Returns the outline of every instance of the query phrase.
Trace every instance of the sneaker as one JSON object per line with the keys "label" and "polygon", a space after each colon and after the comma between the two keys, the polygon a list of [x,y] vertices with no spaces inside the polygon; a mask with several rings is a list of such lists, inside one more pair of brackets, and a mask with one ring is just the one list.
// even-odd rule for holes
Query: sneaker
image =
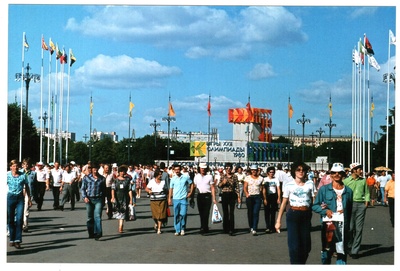
{"label": "sneaker", "polygon": [[257,236],[257,232],[254,230],[252,230],[252,234],[253,236]]}
{"label": "sneaker", "polygon": [[253,231],[253,228],[250,228],[250,233],[254,232]]}
{"label": "sneaker", "polygon": [[180,235],[183,236],[185,235],[185,231],[183,230],[181,230]]}
{"label": "sneaker", "polygon": [[177,232],[176,231],[174,235],[176,236],[179,236],[179,233]]}
{"label": "sneaker", "polygon": [[161,234],[162,233],[159,229],[157,232],[157,234]]}
{"label": "sneaker", "polygon": [[270,235],[271,231],[270,229],[266,229],[265,231],[268,235],[269,233]]}

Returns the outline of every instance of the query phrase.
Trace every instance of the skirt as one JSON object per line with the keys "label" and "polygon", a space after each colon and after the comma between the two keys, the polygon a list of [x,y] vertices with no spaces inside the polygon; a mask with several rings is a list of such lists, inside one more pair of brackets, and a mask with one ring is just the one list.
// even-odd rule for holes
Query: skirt
{"label": "skirt", "polygon": [[154,201],[150,201],[150,205],[152,213],[152,218],[156,220],[163,220],[167,218],[167,209],[168,205],[166,200],[152,200]]}

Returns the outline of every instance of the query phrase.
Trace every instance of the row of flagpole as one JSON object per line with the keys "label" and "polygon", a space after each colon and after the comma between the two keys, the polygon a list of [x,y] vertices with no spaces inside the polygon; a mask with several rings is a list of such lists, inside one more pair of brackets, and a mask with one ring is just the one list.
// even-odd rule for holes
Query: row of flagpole
{"label": "row of flagpole", "polygon": [[[368,164],[368,172],[371,171],[371,144],[373,128],[373,112],[375,108],[372,91],[371,91],[369,82],[370,70],[370,66],[371,66],[380,72],[380,67],[374,56],[374,52],[371,44],[365,33],[363,41],[359,38],[358,45],[353,49],[352,56],[353,60],[352,75],[352,162],[356,162],[362,164],[365,173],[365,165]],[[386,128],[386,167],[388,167],[388,162],[389,122],[389,85],[390,81],[388,78],[387,83]],[[390,45],[395,45],[395,37],[392,31],[389,30],[388,68],[388,76],[390,73]],[[365,148],[365,139],[368,145],[366,156]],[[368,60],[365,66],[365,56]]]}
{"label": "row of flagpole", "polygon": [[[50,131],[52,130],[54,138],[53,161],[56,161],[56,141],[57,132],[58,130],[59,142],[59,162],[62,163],[62,142],[63,120],[64,74],[64,64],[67,64],[69,60],[70,64],[68,68],[67,103],[66,135],[68,135],[69,127],[69,106],[70,84],[70,72],[72,64],[76,62],[76,59],[72,52],[72,49],[69,49],[69,59],[63,47],[62,53],[59,48],[57,42],[55,46],[50,37],[49,45],[47,45],[42,34],[41,41],[41,72],[40,101],[40,152],[40,162],[43,158],[43,133],[45,132],[43,126],[43,86],[44,64],[44,51],[49,51],[49,67],[48,78],[49,82],[48,87],[48,109],[50,122],[48,130],[47,151],[47,163],[50,163]],[[23,85],[26,78],[24,73],[25,51],[28,51],[29,47],[25,31],[23,32],[22,43],[22,57],[21,102],[20,125],[20,135],[19,160],[22,161],[22,144],[23,124],[22,120],[23,96]],[[51,85],[52,79],[51,73],[52,69],[52,56],[55,51],[56,53],[56,60],[60,60],[61,70],[59,79],[58,72],[58,62],[56,62],[56,69],[54,81],[55,83],[53,93]],[[58,128],[57,130],[56,112],[57,97],[58,93],[60,97],[60,104],[59,113]],[[68,162],[68,140],[66,140],[65,160]],[[58,91],[58,86],[60,87],[59,92]]]}

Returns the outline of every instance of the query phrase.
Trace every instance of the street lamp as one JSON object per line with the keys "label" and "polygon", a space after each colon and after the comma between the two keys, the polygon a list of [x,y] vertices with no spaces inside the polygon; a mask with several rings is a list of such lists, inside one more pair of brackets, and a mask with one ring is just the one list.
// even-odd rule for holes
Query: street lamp
{"label": "street lamp", "polygon": [[161,124],[156,122],[158,121],[154,120],[154,123],[151,123],[150,126],[153,127],[154,127],[154,148],[155,146],[154,153],[154,161],[156,157],[156,143],[157,131],[157,127],[161,126],[159,125]]}
{"label": "street lamp", "polygon": [[167,117],[163,117],[162,120],[163,121],[168,123],[168,139],[167,143],[168,141],[167,148],[167,167],[169,166],[169,162],[170,148],[170,123],[171,121],[175,121],[177,120],[173,117],[169,116]]}
{"label": "street lamp", "polygon": [[302,117],[302,118],[297,120],[297,124],[302,124],[302,160],[304,163],[304,138],[305,124],[307,123],[311,123],[310,119],[305,118],[305,114],[303,112]]}
{"label": "street lamp", "polygon": [[323,131],[321,126],[318,131],[317,129],[316,132],[319,133],[319,145],[323,144],[321,142],[322,133],[323,135],[325,133],[324,129]]}
{"label": "street lamp", "polygon": [[[31,80],[36,83],[39,82],[40,82],[40,75],[38,74],[34,74],[30,73],[31,68],[28,63],[25,69],[26,69],[26,73],[24,74],[20,73],[16,73],[15,76],[15,81],[19,81],[23,80],[25,81],[26,91],[26,115],[28,115],[28,99],[29,85]],[[21,106],[22,108],[22,105]]]}
{"label": "street lamp", "polygon": [[247,160],[247,168],[249,168],[249,147],[250,149],[249,141],[251,132],[249,128],[249,123],[246,128],[246,132],[245,132],[247,135],[247,154],[246,152]]}
{"label": "street lamp", "polygon": [[329,127],[329,145],[328,149],[329,147],[328,158],[328,168],[330,168],[331,164],[331,136],[332,128],[337,126],[335,125],[337,124],[332,123],[332,119],[330,117],[329,122],[330,123],[326,123],[325,126]]}
{"label": "street lamp", "polygon": [[178,133],[182,132],[179,130],[178,130],[177,126],[175,129],[172,129],[172,133],[174,134],[175,140],[179,141],[178,140]]}
{"label": "street lamp", "polygon": [[46,122],[48,118],[47,113],[48,112],[44,112],[43,116],[39,116],[38,118],[39,120],[42,119],[44,124],[44,129],[45,130],[41,131],[40,144],[41,146],[40,150],[41,154],[40,153],[41,161],[45,161],[44,158],[44,151],[43,136],[43,132],[45,135],[46,131]]}

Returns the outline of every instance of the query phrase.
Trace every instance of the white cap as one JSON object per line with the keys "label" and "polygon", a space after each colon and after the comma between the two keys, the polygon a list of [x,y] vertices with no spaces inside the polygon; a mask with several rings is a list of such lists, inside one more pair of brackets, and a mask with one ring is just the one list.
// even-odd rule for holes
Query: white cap
{"label": "white cap", "polygon": [[342,163],[333,163],[332,167],[330,171],[333,172],[345,172],[344,167]]}
{"label": "white cap", "polygon": [[200,163],[199,166],[199,168],[205,168],[203,169],[207,168],[207,164],[205,163]]}

